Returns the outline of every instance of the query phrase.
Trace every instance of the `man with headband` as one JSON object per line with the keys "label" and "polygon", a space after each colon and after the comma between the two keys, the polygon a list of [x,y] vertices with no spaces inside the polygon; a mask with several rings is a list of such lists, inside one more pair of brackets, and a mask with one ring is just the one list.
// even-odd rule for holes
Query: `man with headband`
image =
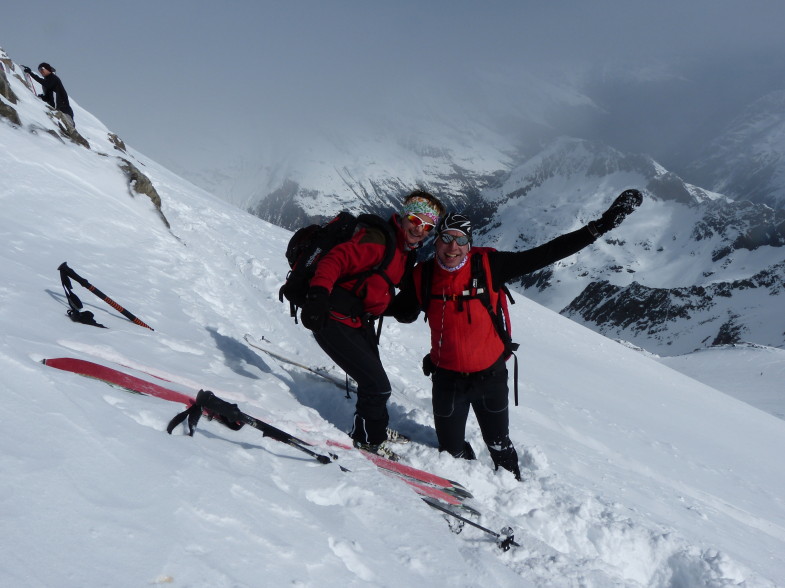
{"label": "man with headband", "polygon": [[[334,247],[320,260],[310,284],[306,302],[301,311],[301,323],[313,332],[317,342],[330,358],[357,382],[357,399],[351,435],[356,447],[396,460],[397,456],[387,445],[389,435],[387,403],[391,393],[391,386],[379,356],[378,343],[373,326],[375,319],[383,315],[394,297],[395,288],[414,265],[417,249],[445,212],[438,198],[418,189],[405,197],[400,214],[394,214],[389,221],[395,235],[396,245],[392,259],[383,272],[374,271],[385,259],[387,235],[379,229],[362,227],[349,240]],[[362,316],[343,314],[331,307],[331,298],[336,294],[340,296],[357,296],[362,307]]]}

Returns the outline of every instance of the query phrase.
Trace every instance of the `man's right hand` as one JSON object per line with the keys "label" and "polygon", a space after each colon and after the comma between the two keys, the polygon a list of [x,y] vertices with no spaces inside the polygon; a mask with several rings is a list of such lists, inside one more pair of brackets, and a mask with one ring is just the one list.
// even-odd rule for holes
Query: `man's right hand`
{"label": "man's right hand", "polygon": [[326,288],[317,286],[310,288],[306,297],[306,302],[301,311],[301,322],[305,327],[314,332],[318,332],[325,326],[329,316],[330,311],[329,302],[329,293]]}

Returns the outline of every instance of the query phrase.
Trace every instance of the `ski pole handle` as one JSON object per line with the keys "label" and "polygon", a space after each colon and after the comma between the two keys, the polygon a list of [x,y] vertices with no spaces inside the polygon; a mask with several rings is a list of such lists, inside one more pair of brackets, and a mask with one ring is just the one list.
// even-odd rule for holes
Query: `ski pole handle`
{"label": "ski pole handle", "polygon": [[242,413],[236,404],[232,404],[218,397],[212,392],[208,390],[200,390],[196,397],[196,404],[200,406],[205,410],[216,415],[223,417],[228,421],[238,423],[244,421]]}

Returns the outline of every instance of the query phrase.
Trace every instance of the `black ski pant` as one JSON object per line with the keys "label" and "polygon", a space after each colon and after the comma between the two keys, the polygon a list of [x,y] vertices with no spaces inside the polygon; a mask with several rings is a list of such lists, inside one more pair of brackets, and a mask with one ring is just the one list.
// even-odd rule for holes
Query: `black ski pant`
{"label": "black ski pant", "polygon": [[473,453],[465,440],[465,431],[469,408],[473,409],[484,440],[497,469],[501,467],[512,472],[520,479],[517,453],[509,437],[508,374],[504,359],[499,360],[487,370],[467,374],[436,368],[433,373],[432,401],[436,432],[440,450],[448,452],[455,457],[473,458]]}
{"label": "black ski pant", "polygon": [[351,436],[355,441],[376,445],[386,440],[389,417],[387,409],[387,402],[391,393],[391,386],[379,356],[378,345],[372,325],[354,328],[334,320],[328,320],[326,326],[314,334],[316,341],[330,358],[353,379],[357,382],[357,399]]}

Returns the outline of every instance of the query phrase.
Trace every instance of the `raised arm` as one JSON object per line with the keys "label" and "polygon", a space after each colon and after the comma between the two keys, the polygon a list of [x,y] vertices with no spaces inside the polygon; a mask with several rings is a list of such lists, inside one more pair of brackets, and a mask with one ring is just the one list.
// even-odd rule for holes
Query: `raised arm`
{"label": "raised arm", "polygon": [[600,236],[620,225],[622,221],[642,203],[642,195],[638,190],[630,189],[621,193],[599,219],[590,222],[582,228],[558,237],[540,246],[528,250],[515,252],[492,252],[489,257],[495,287],[526,274],[534,272],[560,260],[576,253],[595,241]]}

